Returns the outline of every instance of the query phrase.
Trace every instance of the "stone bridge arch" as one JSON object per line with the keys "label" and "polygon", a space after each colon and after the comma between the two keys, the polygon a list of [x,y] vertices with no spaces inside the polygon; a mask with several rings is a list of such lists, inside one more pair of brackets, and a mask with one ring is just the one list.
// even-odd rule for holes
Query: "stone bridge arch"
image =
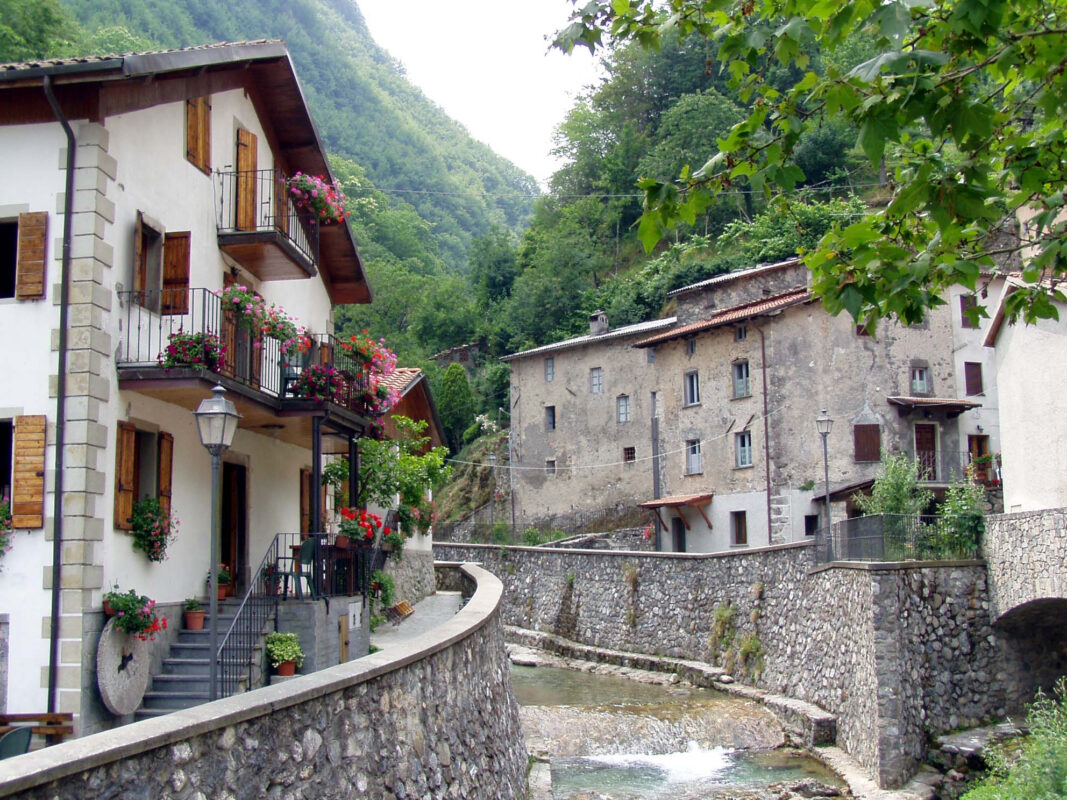
{"label": "stone bridge arch", "polygon": [[1008,690],[1005,697],[1009,711],[1019,713],[1031,702],[1038,688],[1050,695],[1057,680],[1067,674],[1067,598],[1047,597],[1032,600],[1017,606],[1003,614],[995,621],[994,628],[1002,642],[1004,656],[1002,682]]}

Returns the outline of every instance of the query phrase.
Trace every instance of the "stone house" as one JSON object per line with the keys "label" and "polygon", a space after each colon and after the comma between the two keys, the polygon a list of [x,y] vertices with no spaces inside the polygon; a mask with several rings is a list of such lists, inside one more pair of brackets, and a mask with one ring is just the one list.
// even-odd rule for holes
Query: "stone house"
{"label": "stone house", "polygon": [[[0,280],[0,331],[11,346],[0,357],[5,380],[0,403],[0,480],[12,502],[14,528],[0,583],[0,706],[11,712],[73,712],[79,734],[115,724],[96,693],[96,644],[103,622],[102,593],[115,585],[153,597],[173,622],[162,643],[177,629],[182,599],[205,594],[205,575],[212,561],[229,565],[240,593],[260,578],[259,566],[280,535],[323,530],[321,465],[331,453],[350,453],[373,418],[355,385],[328,400],[304,399],[297,389],[298,377],[313,366],[346,368],[344,344],[333,339],[332,308],[339,303],[370,303],[371,292],[348,224],[316,224],[293,202],[286,179],[298,172],[331,178],[328,162],[284,43],[260,40],[123,56],[0,65]],[[209,553],[211,458],[200,442],[192,411],[220,383],[243,417],[221,469],[222,530],[219,552]],[[277,335],[243,324],[237,312],[221,310],[220,289],[243,284],[310,332],[302,347],[289,350]],[[129,511],[143,497],[155,498],[182,523],[163,563],[153,563],[131,546]],[[183,363],[164,370],[160,361],[175,336],[214,337],[227,351],[214,371]]]}
{"label": "stone house", "polygon": [[[835,423],[828,439],[830,486],[835,518],[849,513],[848,497],[874,480],[882,448],[907,452],[918,459],[928,484],[938,490],[961,476],[972,452],[990,452],[997,447],[996,414],[968,418],[995,403],[995,387],[978,330],[965,327],[964,301],[934,309],[923,324],[909,327],[885,321],[873,337],[846,316],[830,316],[808,290],[808,271],[798,259],[722,275],[672,292],[677,317],[611,331],[602,315],[593,315],[598,332],[510,356],[516,515],[524,526],[550,516],[556,524],[582,524],[635,505],[652,511],[664,529],[658,544],[661,550],[709,552],[801,540],[819,528],[824,491],[822,442],[814,422],[824,408]],[[959,373],[970,370],[970,386]]]}

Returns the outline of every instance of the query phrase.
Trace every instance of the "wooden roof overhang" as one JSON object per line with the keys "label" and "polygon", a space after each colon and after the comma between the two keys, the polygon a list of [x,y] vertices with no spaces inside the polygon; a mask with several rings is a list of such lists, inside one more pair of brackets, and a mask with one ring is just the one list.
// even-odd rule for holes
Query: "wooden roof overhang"
{"label": "wooden roof overhang", "polygon": [[680,509],[687,507],[696,508],[710,530],[714,526],[705,512],[705,507],[711,503],[713,498],[713,492],[695,495],[666,497],[640,503],[639,507],[649,509],[656,515],[657,519],[664,528],[668,527],[660,513],[661,508],[674,509],[676,516],[681,519],[685,528],[689,530],[690,526]]}
{"label": "wooden roof overhang", "polygon": [[119,367],[119,390],[128,390],[181,407],[192,413],[204,398],[211,396],[214,385],[222,385],[240,414],[239,429],[266,436],[300,447],[311,449],[313,440],[313,418],[319,418],[322,425],[322,452],[328,454],[348,454],[348,439],[361,437],[371,421],[335,404],[311,400],[274,397],[225,376],[192,368],[123,368]]}
{"label": "wooden roof overhang", "polygon": [[[45,75],[49,76],[58,102],[67,118],[102,122],[109,116],[233,89],[246,90],[258,113],[280,167],[290,174],[300,171],[333,179],[323,145],[306,102],[287,49],[280,40],[263,40],[252,42],[226,43],[168,51],[99,58],[61,59],[0,66],[0,125],[52,122],[56,120],[41,88]],[[347,223],[320,227],[319,272],[334,304],[371,303],[372,294],[353,236]]]}
{"label": "wooden roof overhang", "polygon": [[897,406],[898,415],[903,418],[908,416],[914,411],[936,412],[945,415],[948,419],[952,419],[969,410],[981,407],[981,403],[964,399],[927,397],[891,396],[886,398],[889,404]]}
{"label": "wooden roof overhang", "polygon": [[414,420],[422,420],[428,423],[426,434],[430,440],[428,448],[441,446],[445,444],[443,430],[425,373],[415,368],[398,368],[387,381],[396,384],[400,392],[400,399],[397,405],[382,421],[386,439],[396,439],[400,433],[392,419],[393,415],[401,415]]}

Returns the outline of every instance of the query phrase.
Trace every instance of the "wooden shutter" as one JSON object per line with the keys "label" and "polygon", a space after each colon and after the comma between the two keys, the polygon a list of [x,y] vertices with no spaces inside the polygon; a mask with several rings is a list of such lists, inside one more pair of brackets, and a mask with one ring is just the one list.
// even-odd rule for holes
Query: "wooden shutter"
{"label": "wooden shutter", "polygon": [[289,187],[286,179],[283,173],[276,171],[275,182],[275,228],[279,231],[288,235],[289,229]]}
{"label": "wooden shutter", "polygon": [[240,231],[250,231],[256,229],[256,203],[257,137],[247,130],[237,129],[237,160],[236,203],[236,229]]}
{"label": "wooden shutter", "polygon": [[187,99],[186,112],[186,121],[187,159],[196,166],[206,172],[210,172],[210,106],[208,96]]}
{"label": "wooden shutter", "polygon": [[966,313],[977,305],[977,300],[974,295],[969,295],[965,294],[960,296],[961,324],[962,328],[975,328],[979,326],[972,322]]}
{"label": "wooden shutter", "polygon": [[965,362],[965,389],[967,396],[983,394],[982,364],[977,362]]}
{"label": "wooden shutter", "polygon": [[187,314],[189,310],[190,252],[190,232],[167,232],[164,238],[164,256],[161,310],[161,314]]}
{"label": "wooden shutter", "polygon": [[42,415],[17,416],[14,421],[14,454],[12,474],[12,492],[11,507],[13,528],[42,529],[44,522],[44,488],[46,432],[46,417]]}
{"label": "wooden shutter", "polygon": [[[142,292],[146,289],[147,271],[147,256],[144,239],[144,225],[142,212],[138,211],[135,222],[134,245],[135,263],[133,288],[135,292]],[[143,305],[144,301],[143,297],[137,301]]]}
{"label": "wooden shutter", "polygon": [[858,424],[853,426],[854,438],[854,457],[855,461],[872,462],[880,461],[880,426],[876,424]]}
{"label": "wooden shutter", "polygon": [[158,499],[161,507],[165,513],[169,515],[171,508],[172,485],[173,479],[173,436],[166,432],[160,431],[158,439]]}
{"label": "wooden shutter", "polygon": [[310,506],[311,484],[311,470],[303,467],[300,471],[300,533],[306,533],[310,532]]}
{"label": "wooden shutter", "polygon": [[132,526],[130,519],[132,515],[136,480],[136,427],[131,423],[119,420],[116,445],[116,459],[114,527],[123,530],[130,530]]}
{"label": "wooden shutter", "polygon": [[17,266],[15,297],[20,300],[40,299],[45,296],[46,254],[48,212],[43,212],[20,213],[18,223]]}

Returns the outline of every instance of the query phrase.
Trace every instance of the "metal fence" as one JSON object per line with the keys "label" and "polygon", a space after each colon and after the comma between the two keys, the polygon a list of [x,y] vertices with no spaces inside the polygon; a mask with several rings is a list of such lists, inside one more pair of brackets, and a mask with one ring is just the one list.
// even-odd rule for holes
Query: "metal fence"
{"label": "metal fence", "polygon": [[981,515],[940,516],[926,515],[919,516],[881,514],[858,517],[837,522],[829,529],[823,528],[816,533],[817,560],[822,564],[837,561],[891,562],[905,561],[973,559],[979,558],[979,543],[984,524]]}
{"label": "metal fence", "polygon": [[253,233],[271,232],[284,238],[311,264],[317,264],[319,253],[318,227],[309,214],[299,212],[290,198],[287,175],[278,170],[216,172],[217,229],[219,233]]}

